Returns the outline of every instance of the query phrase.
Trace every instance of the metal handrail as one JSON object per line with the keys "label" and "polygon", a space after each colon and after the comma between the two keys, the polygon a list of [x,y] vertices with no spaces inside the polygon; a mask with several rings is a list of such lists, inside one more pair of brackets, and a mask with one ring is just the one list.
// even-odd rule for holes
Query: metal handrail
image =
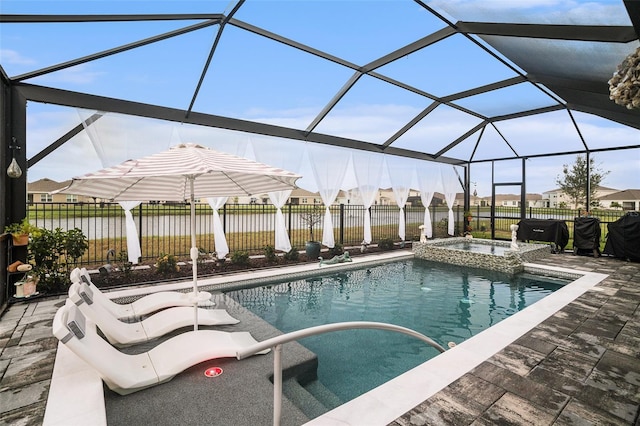
{"label": "metal handrail", "polygon": [[280,426],[282,398],[282,369],[281,360],[282,344],[298,340],[299,339],[329,332],[352,329],[376,329],[399,332],[419,339],[443,353],[445,349],[429,337],[411,329],[391,324],[377,322],[358,321],[346,322],[326,324],[292,332],[274,337],[255,344],[237,352],[237,358],[240,360],[267,349],[273,349],[274,353],[274,409],[273,426]]}

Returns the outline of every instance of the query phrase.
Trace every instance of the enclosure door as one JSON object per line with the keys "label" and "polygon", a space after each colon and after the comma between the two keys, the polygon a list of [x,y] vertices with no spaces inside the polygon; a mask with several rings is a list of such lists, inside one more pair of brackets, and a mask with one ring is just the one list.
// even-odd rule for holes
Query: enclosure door
{"label": "enclosure door", "polygon": [[526,208],[524,199],[523,188],[523,184],[519,182],[512,182],[508,183],[494,183],[492,187],[491,218],[491,238],[496,239],[509,240],[511,237],[510,225],[518,222],[525,217]]}

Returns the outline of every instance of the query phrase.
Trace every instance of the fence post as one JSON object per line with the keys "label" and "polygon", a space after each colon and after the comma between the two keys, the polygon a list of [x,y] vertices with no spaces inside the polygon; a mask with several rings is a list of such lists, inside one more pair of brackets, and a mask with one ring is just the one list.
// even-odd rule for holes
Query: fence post
{"label": "fence post", "polygon": [[291,236],[292,216],[292,205],[290,201],[287,202],[288,208],[288,232],[290,238]]}
{"label": "fence post", "polygon": [[223,206],[223,232],[226,233],[227,212],[226,204],[226,202]]}
{"label": "fence post", "polygon": [[[139,227],[138,237],[139,247],[142,248],[142,217],[143,209],[142,204],[144,203],[140,203],[139,206],[139,218],[138,229]],[[142,258],[142,254],[138,259],[139,263],[140,262]]]}
{"label": "fence post", "polygon": [[344,208],[344,204],[341,203],[339,213],[340,211],[339,220],[340,225],[339,234],[339,242],[342,246],[344,243],[344,213],[345,209]]}

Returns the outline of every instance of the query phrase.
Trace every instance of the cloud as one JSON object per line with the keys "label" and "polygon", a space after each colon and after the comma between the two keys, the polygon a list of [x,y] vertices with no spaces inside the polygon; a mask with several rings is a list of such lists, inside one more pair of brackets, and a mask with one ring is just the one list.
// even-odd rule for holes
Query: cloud
{"label": "cloud", "polygon": [[81,64],[73,67],[61,70],[54,73],[48,74],[35,78],[34,81],[37,80],[43,83],[52,84],[61,83],[79,85],[86,85],[94,83],[101,77],[107,74],[106,72],[98,71],[93,71],[88,64]]}
{"label": "cloud", "polygon": [[435,0],[428,4],[444,12],[457,20],[490,22],[528,23],[535,22],[553,24],[623,25],[629,25],[629,17],[622,2],[603,4],[596,2],[581,2],[573,0]]}
{"label": "cloud", "polygon": [[34,59],[22,56],[21,54],[13,50],[7,49],[0,49],[0,63],[6,63],[14,65],[33,65],[37,63]]}

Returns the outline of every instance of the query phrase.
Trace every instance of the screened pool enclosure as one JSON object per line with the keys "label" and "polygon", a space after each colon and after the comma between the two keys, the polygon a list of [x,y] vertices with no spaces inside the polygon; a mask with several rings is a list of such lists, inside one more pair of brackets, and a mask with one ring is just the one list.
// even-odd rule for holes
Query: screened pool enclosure
{"label": "screened pool enclosure", "polygon": [[[494,195],[504,187],[521,195],[522,202],[533,182],[579,155],[595,156],[625,173],[637,169],[640,156],[640,111],[611,101],[608,81],[624,59],[639,48],[640,2],[633,0],[507,4],[470,1],[285,1],[77,2],[28,2],[8,0],[0,5],[2,121],[0,164],[6,171],[14,159],[23,174],[1,173],[1,227],[26,216],[27,183],[45,177],[59,181],[164,150],[179,143],[195,143],[300,173],[299,187],[319,192],[325,206],[333,202],[339,189],[356,189],[359,204],[370,206],[379,188],[392,188],[398,204],[404,206],[409,189],[417,190],[427,205],[434,192],[442,193],[449,205],[461,191],[467,206],[475,190]],[[272,196],[273,205],[283,200]]]}

